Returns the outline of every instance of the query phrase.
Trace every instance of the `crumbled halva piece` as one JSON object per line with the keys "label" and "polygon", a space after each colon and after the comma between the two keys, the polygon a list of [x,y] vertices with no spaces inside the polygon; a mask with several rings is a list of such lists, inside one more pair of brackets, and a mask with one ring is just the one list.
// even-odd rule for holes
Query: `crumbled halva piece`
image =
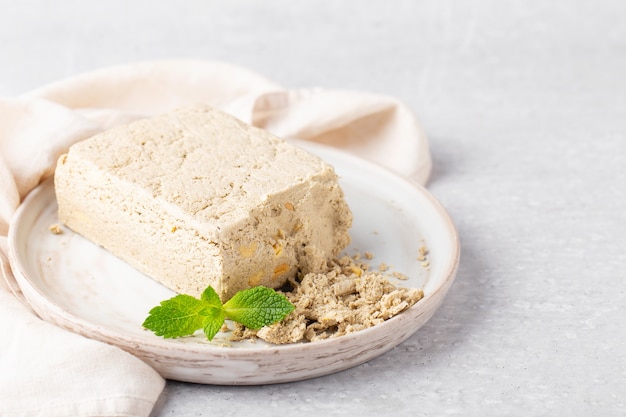
{"label": "crumbled halva piece", "polygon": [[60,225],[56,223],[52,224],[51,224],[48,229],[52,234],[61,234],[63,233],[62,229]]}
{"label": "crumbled halva piece", "polygon": [[418,253],[417,260],[422,261],[424,261],[426,258],[427,253],[428,255],[428,250],[426,246],[422,245],[418,250]]}
{"label": "crumbled halva piece", "polygon": [[[356,264],[352,258],[346,256],[329,262],[327,272],[306,274],[300,281],[290,280],[293,290],[285,292],[286,297],[295,305],[296,309],[282,321],[255,331],[237,325],[233,333],[233,341],[257,337],[273,344],[283,344],[304,341],[314,341],[337,337],[376,325],[402,312],[423,298],[423,290],[397,287],[379,272],[369,272],[366,264]],[[354,273],[356,269],[362,271],[361,275]]]}
{"label": "crumbled halva piece", "polygon": [[324,270],[328,260],[338,255],[350,240],[348,232],[353,219],[333,168],[319,158],[265,131],[245,124],[231,116],[206,106],[194,106],[106,131],[72,146],[67,154],[60,157],[55,174],[55,180],[60,222],[113,253],[149,276],[175,291],[197,296],[210,284],[224,300],[245,288],[261,285],[277,289],[298,273],[318,273]]}

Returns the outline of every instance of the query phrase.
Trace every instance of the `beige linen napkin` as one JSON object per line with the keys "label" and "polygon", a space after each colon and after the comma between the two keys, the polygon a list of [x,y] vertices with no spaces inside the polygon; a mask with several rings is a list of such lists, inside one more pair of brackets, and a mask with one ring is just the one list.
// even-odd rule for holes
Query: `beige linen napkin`
{"label": "beige linen napkin", "polygon": [[282,137],[314,141],[338,147],[378,163],[423,184],[430,174],[431,162],[427,142],[414,115],[405,105],[393,99],[365,93],[319,89],[287,90],[252,72],[226,63],[178,60],[145,63],[109,68],[81,75],[49,85],[18,98],[0,100],[0,262],[6,282],[0,283],[0,396],[0,416],[148,416],[165,383],[155,371],[138,359],[118,348],[73,334],[40,320],[22,301],[6,259],[6,236],[12,216],[26,194],[54,172],[56,160],[72,143],[114,126],[190,104],[205,103],[229,112],[244,121],[269,130]]}

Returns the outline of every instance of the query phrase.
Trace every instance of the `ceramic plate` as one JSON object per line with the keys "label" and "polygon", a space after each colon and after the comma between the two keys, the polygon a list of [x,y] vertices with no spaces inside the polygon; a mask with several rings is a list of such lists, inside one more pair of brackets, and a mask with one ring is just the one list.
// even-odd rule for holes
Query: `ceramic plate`
{"label": "ceramic plate", "polygon": [[[378,166],[329,147],[304,143],[307,149],[334,165],[354,216],[352,234],[353,244],[346,250],[348,254],[371,252],[375,257],[368,262],[376,269],[383,262],[391,267],[389,272],[398,272],[406,276],[407,280],[394,280],[398,285],[423,288],[425,297],[409,309],[382,324],[349,335],[317,342],[274,346],[260,341],[230,342],[226,331],[210,342],[201,334],[177,339],[163,339],[143,329],[141,325],[151,307],[175,294],[103,250],[65,227],[60,235],[51,233],[49,227],[58,222],[53,182],[47,181],[31,192],[20,207],[9,229],[9,255],[16,279],[26,299],[43,319],[82,335],[115,345],[139,357],[159,371],[166,378],[197,383],[243,385],[287,382],[320,376],[358,365],[382,354],[405,340],[428,320],[442,301],[455,276],[459,258],[459,243],[456,231],[445,210],[426,190]],[[419,248],[425,245],[428,249],[428,267],[417,259]]]}

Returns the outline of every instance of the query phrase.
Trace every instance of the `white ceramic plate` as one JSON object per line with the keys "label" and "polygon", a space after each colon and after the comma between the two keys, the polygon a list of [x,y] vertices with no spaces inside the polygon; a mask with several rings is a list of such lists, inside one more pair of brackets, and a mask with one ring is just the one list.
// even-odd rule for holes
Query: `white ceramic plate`
{"label": "white ceramic plate", "polygon": [[[425,297],[408,310],[377,326],[352,334],[319,342],[284,345],[271,345],[260,342],[229,342],[227,333],[221,334],[210,342],[201,334],[179,339],[163,339],[143,329],[141,325],[151,307],[175,294],[68,229],[57,235],[50,232],[48,227],[57,222],[57,209],[53,183],[49,180],[30,193],[24,201],[10,226],[9,239],[9,256],[16,279],[26,299],[42,318],[77,333],[118,346],[146,361],[167,378],[198,383],[240,385],[275,383],[306,379],[346,369],[377,357],[405,340],[428,320],[442,301],[455,276],[459,258],[459,243],[456,231],[446,212],[426,190],[375,165],[328,147],[304,143],[306,148],[333,164],[341,178],[341,184],[354,215],[353,242],[347,254],[370,252],[375,256],[370,262],[375,269],[382,261],[410,279],[396,282],[400,285],[423,288]],[[417,259],[419,247],[428,246],[428,268]]]}

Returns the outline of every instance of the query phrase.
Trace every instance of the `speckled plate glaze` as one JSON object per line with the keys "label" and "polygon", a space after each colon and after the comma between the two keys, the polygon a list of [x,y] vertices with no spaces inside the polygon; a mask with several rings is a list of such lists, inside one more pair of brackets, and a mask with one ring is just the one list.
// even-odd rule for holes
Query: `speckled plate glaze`
{"label": "speckled plate glaze", "polygon": [[[347,254],[370,252],[375,256],[369,262],[374,269],[384,262],[410,279],[395,281],[399,285],[424,288],[425,297],[405,312],[377,326],[345,336],[318,342],[286,345],[271,345],[261,342],[231,342],[227,332],[221,333],[210,343],[202,334],[176,339],[163,339],[142,328],[141,324],[152,307],[175,294],[65,227],[60,235],[51,233],[49,227],[58,222],[53,182],[47,181],[31,192],[20,207],[10,226],[9,239],[9,256],[16,279],[24,295],[35,311],[45,320],[82,335],[118,346],[144,360],[169,379],[210,384],[245,385],[288,382],[320,376],[349,368],[381,355],[409,337],[430,318],[441,303],[455,276],[459,259],[459,240],[454,226],[446,212],[428,191],[378,166],[329,147],[307,143],[301,145],[335,166],[348,202],[354,214],[353,242]],[[419,248],[425,244],[429,250],[427,268],[417,259]]]}

